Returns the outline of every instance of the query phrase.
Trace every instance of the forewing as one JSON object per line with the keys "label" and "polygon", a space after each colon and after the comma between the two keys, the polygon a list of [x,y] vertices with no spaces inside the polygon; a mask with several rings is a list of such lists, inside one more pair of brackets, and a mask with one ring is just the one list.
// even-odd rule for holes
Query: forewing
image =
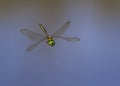
{"label": "forewing", "polygon": [[67,21],[62,27],[55,32],[54,32],[52,36],[58,36],[62,35],[63,31],[64,33],[65,31],[69,25],[70,23],[70,21]]}
{"label": "forewing", "polygon": [[38,41],[42,39],[43,37],[44,39],[44,36],[40,34],[38,34],[30,30],[26,29],[21,29],[20,32],[28,37],[33,40]]}
{"label": "forewing", "polygon": [[67,37],[57,36],[53,38],[59,38],[63,39],[67,41],[74,42],[80,41],[80,39],[76,37]]}
{"label": "forewing", "polygon": [[27,49],[27,51],[31,51],[32,50],[39,44],[46,39],[44,38],[42,39],[38,42],[29,46]]}

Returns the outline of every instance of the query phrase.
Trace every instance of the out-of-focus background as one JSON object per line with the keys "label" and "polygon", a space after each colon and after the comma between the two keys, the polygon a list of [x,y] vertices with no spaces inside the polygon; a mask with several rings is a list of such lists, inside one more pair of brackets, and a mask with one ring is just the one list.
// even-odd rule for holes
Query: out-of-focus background
{"label": "out-of-focus background", "polygon": [[[120,86],[120,0],[0,0],[0,86]],[[71,23],[67,30],[63,35],[72,37],[78,37],[82,40],[79,42],[71,43],[60,39],[56,39],[56,44],[53,48],[49,47],[45,41],[38,46],[31,52],[27,52],[26,49],[29,45],[35,42],[30,40],[22,34],[20,33],[20,29],[25,28],[43,34],[38,25],[40,23],[42,23],[50,34],[57,30],[69,19]]]}

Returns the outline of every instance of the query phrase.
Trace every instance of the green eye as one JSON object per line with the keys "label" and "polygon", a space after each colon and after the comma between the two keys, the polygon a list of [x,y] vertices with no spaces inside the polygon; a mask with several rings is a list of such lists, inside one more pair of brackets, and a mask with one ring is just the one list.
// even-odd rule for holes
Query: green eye
{"label": "green eye", "polygon": [[49,42],[48,40],[48,44],[51,46],[54,46],[55,45],[55,41],[54,40],[50,40]]}

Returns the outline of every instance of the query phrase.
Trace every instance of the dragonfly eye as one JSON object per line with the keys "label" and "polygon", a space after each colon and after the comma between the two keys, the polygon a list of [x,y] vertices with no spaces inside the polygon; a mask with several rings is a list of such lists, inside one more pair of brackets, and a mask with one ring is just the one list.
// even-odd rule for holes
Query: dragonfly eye
{"label": "dragonfly eye", "polygon": [[51,46],[54,46],[55,45],[55,41],[53,40],[48,40],[48,44]]}

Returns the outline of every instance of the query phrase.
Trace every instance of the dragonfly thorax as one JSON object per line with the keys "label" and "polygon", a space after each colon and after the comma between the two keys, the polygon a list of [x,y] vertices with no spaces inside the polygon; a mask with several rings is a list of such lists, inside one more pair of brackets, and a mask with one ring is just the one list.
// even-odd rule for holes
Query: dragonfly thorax
{"label": "dragonfly thorax", "polygon": [[55,45],[55,42],[52,36],[47,36],[47,41],[48,45],[53,46]]}

